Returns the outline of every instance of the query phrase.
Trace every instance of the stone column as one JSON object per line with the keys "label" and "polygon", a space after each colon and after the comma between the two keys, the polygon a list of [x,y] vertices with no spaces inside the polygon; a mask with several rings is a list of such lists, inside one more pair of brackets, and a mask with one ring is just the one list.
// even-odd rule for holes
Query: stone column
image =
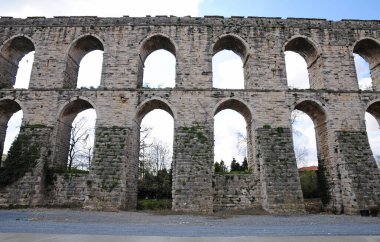
{"label": "stone column", "polygon": [[118,126],[110,127],[96,127],[96,134],[93,161],[90,170],[89,182],[87,182],[89,193],[88,198],[85,202],[85,207],[93,209],[109,210],[126,209],[135,208],[137,201],[137,186],[136,182],[137,168],[137,164],[134,163],[134,159],[130,159],[130,152],[133,148],[128,141],[132,140],[133,134],[130,128]]}
{"label": "stone column", "polygon": [[304,208],[303,197],[293,149],[292,133],[290,128],[275,127],[271,127],[268,125],[264,125],[264,127],[255,129],[255,139],[257,150],[257,158],[259,165],[260,177],[261,185],[262,205],[264,209],[272,213],[279,213],[284,212],[288,213],[299,212],[303,212]]}
{"label": "stone column", "polygon": [[320,87],[322,88],[336,90],[358,90],[358,82],[357,78],[355,74],[356,73],[355,68],[353,55],[350,51],[349,47],[343,48],[339,44],[338,46],[330,45],[325,45],[323,48],[323,57],[319,58],[323,60],[323,75],[324,79],[320,80],[324,83],[324,87]]}
{"label": "stone column", "polygon": [[380,59],[379,62],[378,62],[372,66],[370,66],[372,82],[372,86],[374,91],[380,91]]}
{"label": "stone column", "polygon": [[[6,136],[7,127],[7,123],[3,124],[5,123],[0,123],[0,150],[1,154],[3,154],[4,148],[4,144]],[[4,166],[3,165],[3,158],[1,158],[0,163],[0,167]]]}
{"label": "stone column", "polygon": [[210,213],[213,211],[213,191],[212,184],[213,152],[213,128],[212,124],[201,124],[193,122],[193,125],[177,127],[175,129],[173,160],[173,185],[172,189],[173,199],[173,210],[176,211]]}
{"label": "stone column", "polygon": [[380,205],[380,175],[369,145],[367,133],[364,131],[351,131],[336,131],[337,142],[337,154],[341,160],[339,168],[341,172],[341,184],[343,204],[344,213],[351,214],[356,214],[359,210],[368,209],[371,205]]}

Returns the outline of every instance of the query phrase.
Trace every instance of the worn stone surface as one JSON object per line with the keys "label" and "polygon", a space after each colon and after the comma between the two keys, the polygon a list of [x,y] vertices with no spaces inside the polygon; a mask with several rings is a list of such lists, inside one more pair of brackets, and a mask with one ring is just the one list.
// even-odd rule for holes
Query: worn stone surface
{"label": "worn stone surface", "polygon": [[[380,21],[345,20],[334,22],[321,19],[239,18],[227,18],[212,16],[202,18],[163,16],[159,17],[131,18],[66,17],[17,19],[0,17],[0,139],[2,148],[7,123],[12,114],[21,109],[24,113],[23,126],[32,125],[48,128],[37,135],[35,140],[44,150],[40,155],[38,172],[31,171],[19,181],[0,190],[1,205],[57,205],[75,202],[92,209],[133,209],[136,205],[139,124],[145,115],[156,108],[164,110],[174,117],[173,192],[173,209],[180,211],[210,212],[221,204],[215,196],[223,196],[220,188],[217,193],[213,187],[213,116],[224,109],[232,109],[242,114],[247,123],[248,140],[248,161],[256,180],[242,179],[241,187],[251,187],[257,203],[270,212],[298,212],[303,210],[302,195],[292,145],[290,115],[295,108],[303,111],[311,117],[315,125],[320,166],[325,177],[328,197],[325,206],[340,212],[353,213],[380,203],[379,190],[380,178],[373,161],[365,132],[364,114],[367,110],[380,121]],[[67,180],[58,176],[53,189],[45,186],[46,170],[64,166],[67,156],[68,128],[77,114],[89,108],[94,108],[97,115],[94,161],[85,182],[82,178]],[[244,89],[226,90],[212,88],[212,56],[222,49],[232,50],[241,57],[244,64]],[[176,83],[174,88],[154,89],[142,88],[144,62],[148,55],[158,49],[165,49],[176,57]],[[104,50],[100,87],[91,89],[75,89],[78,66],[81,58],[91,50]],[[284,55],[287,50],[296,52],[304,57],[308,65],[311,90],[288,89]],[[35,54],[29,89],[12,89],[18,62],[24,54],[34,50]],[[370,63],[373,91],[359,91],[352,52],[365,58]],[[234,200],[228,207],[250,206]],[[233,189],[238,190],[233,183],[226,183]],[[36,195],[25,196],[32,189]]]}
{"label": "worn stone surface", "polygon": [[213,181],[214,195],[213,203],[213,207],[214,211],[226,210],[231,209],[250,209],[254,208],[261,207],[261,203],[260,198],[261,198],[260,191],[258,186],[257,181],[252,174],[215,174]]}

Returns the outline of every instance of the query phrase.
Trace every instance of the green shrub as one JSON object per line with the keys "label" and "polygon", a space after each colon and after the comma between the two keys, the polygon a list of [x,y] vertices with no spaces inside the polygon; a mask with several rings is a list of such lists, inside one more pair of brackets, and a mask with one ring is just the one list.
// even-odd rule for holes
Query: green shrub
{"label": "green shrub", "polygon": [[19,135],[13,142],[9,150],[8,154],[4,163],[4,167],[0,168],[0,187],[4,187],[11,184],[15,182],[24,176],[26,172],[30,171],[34,168],[39,157],[39,151],[36,145],[31,141],[31,136],[26,134],[21,131]]}
{"label": "green shrub", "polygon": [[303,193],[304,198],[319,198],[320,196],[320,189],[318,183],[317,171],[311,170],[307,170],[305,171],[299,171],[300,180],[301,184],[301,188]]}
{"label": "green shrub", "polygon": [[137,209],[140,210],[158,210],[171,209],[172,205],[172,200],[170,199],[140,199],[142,200],[138,200]]}
{"label": "green shrub", "polygon": [[148,172],[145,173],[144,178],[138,181],[138,199],[171,199],[172,195],[172,179],[171,170],[169,172],[165,169],[158,171],[156,176]]}

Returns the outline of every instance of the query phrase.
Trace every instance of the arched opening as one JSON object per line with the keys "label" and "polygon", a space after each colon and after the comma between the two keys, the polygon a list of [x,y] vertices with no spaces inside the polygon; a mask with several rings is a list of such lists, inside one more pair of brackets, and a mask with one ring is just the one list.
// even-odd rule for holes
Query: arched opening
{"label": "arched opening", "polygon": [[353,50],[356,70],[360,90],[372,90],[374,82],[378,83],[380,80],[380,44],[374,40],[370,39],[363,39],[356,43]]}
{"label": "arched opening", "polygon": [[304,167],[308,168],[313,169],[318,167],[317,148],[315,131],[313,122],[311,118],[307,114],[302,111],[298,110],[294,110],[291,114],[292,129],[292,133],[294,146],[294,151],[296,156],[297,166],[299,169]]}
{"label": "arched opening", "polygon": [[[28,88],[31,70],[32,63],[33,63],[35,47],[31,40],[24,36],[18,36],[6,42],[3,46],[1,50],[0,57],[0,88]],[[15,80],[17,75],[17,81]]]}
{"label": "arched opening", "polygon": [[57,134],[54,166],[56,168],[70,171],[86,170],[90,169],[92,156],[94,149],[94,141],[95,131],[96,113],[94,107],[86,100],[78,99],[67,104],[62,111],[57,123]]}
{"label": "arched opening", "polygon": [[224,173],[229,171],[234,172],[241,172],[245,173],[250,171],[253,166],[253,159],[251,126],[252,118],[251,113],[247,106],[240,101],[232,99],[233,100],[228,100],[220,104],[215,112],[214,119],[214,157],[215,173]]}
{"label": "arched opening", "polygon": [[140,132],[138,174],[138,209],[171,209],[172,205],[172,155],[173,151],[174,123],[173,114],[169,106],[163,102],[158,100],[154,100],[144,104],[138,113],[137,119],[140,125]]}
{"label": "arched opening", "polygon": [[100,86],[101,78],[102,67],[103,55],[103,51],[99,50],[94,50],[85,55],[82,59],[80,63],[80,66],[78,75],[77,88],[97,88]]}
{"label": "arched opening", "polygon": [[145,40],[144,41],[141,46],[139,56],[138,83],[138,87],[160,88],[164,88],[168,87],[170,88],[175,87],[176,65],[176,49],[173,43],[170,39],[165,36],[161,35],[154,35]]}
{"label": "arched opening", "polygon": [[304,58],[299,54],[295,52],[291,51],[285,51],[285,55],[286,71],[288,87],[289,88],[294,89],[292,88],[299,89],[309,89],[310,87],[309,76],[307,68],[307,64]]}
{"label": "arched opening", "polygon": [[362,90],[373,90],[372,83],[371,74],[368,62],[363,58],[359,55],[354,53],[353,55],[354,57],[355,67],[358,83],[359,89]]}
{"label": "arched opening", "polygon": [[21,108],[19,104],[12,100],[6,99],[0,101],[0,148],[2,156],[1,158],[0,167],[5,166],[7,156],[9,149],[13,142],[17,137],[20,131],[20,127],[22,122],[23,113]]}
{"label": "arched opening", "polygon": [[[323,205],[327,205],[330,199],[329,182],[330,180],[328,166],[328,140],[327,119],[326,114],[322,107],[317,103],[310,100],[306,100],[297,104],[292,114],[293,141],[301,182],[301,186],[304,198],[306,210],[310,212],[319,212],[323,209]],[[314,132],[310,125],[310,120],[312,121],[314,128]]]}
{"label": "arched opening", "polygon": [[160,49],[155,51],[148,56],[144,64],[143,87],[148,88],[167,88],[167,87],[171,88],[175,87],[175,62],[176,64],[175,56],[168,51]]}
{"label": "arched opening", "polygon": [[[104,50],[102,42],[97,38],[91,35],[87,35],[76,40],[71,46],[68,53],[66,63],[66,69],[64,79],[63,88],[73,89],[83,87],[94,87],[98,84],[101,73],[102,54]],[[78,76],[81,65],[87,66],[91,65],[88,72],[84,75],[87,76],[81,80],[78,86]],[[84,57],[89,54],[89,58],[84,59]],[[83,58],[85,62],[82,64]]]}
{"label": "arched opening", "polygon": [[[288,83],[289,88],[297,88],[301,89],[310,88],[320,88],[322,85],[322,80],[320,68],[320,61],[319,54],[316,47],[312,42],[307,39],[303,37],[295,37],[286,43],[284,48],[285,54],[286,68],[287,72],[291,72],[287,73]],[[308,78],[306,78],[305,67],[308,73]],[[300,57],[303,57],[303,62],[302,59]]]}
{"label": "arched opening", "polygon": [[378,168],[380,169],[380,101],[374,103],[369,106],[366,113],[365,112],[366,127],[369,143],[375,160]]}
{"label": "arched opening", "polygon": [[246,73],[244,68],[244,64],[248,56],[248,51],[246,46],[244,42],[239,38],[235,36],[231,35],[227,35],[220,38],[215,44],[213,48],[212,68],[213,76],[213,88],[238,89],[244,89],[245,85],[245,79]]}

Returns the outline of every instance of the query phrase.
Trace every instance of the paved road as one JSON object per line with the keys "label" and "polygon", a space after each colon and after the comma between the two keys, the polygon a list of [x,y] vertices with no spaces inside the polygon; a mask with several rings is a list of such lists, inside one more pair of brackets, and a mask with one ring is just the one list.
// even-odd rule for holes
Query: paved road
{"label": "paved road", "polygon": [[105,236],[103,235],[99,236],[79,235],[58,235],[36,234],[0,234],[0,241],[5,242],[40,242],[44,241],[55,242],[62,242],[66,241],[75,242],[128,242],[152,242],[150,241],[159,242],[191,242],[195,241],[200,242],[253,242],[326,242],[380,242],[380,237],[371,236],[337,237],[318,236],[310,237],[299,236],[295,237],[294,236],[288,237],[262,237],[258,236],[242,237],[232,237],[234,238],[226,237],[162,237],[140,236]]}
{"label": "paved road", "polygon": [[[122,241],[129,241],[125,238],[132,238],[130,242],[155,238],[153,241],[174,241],[180,237],[182,241],[197,238],[197,241],[228,241],[218,237],[232,237],[241,241],[272,241],[267,239],[272,237],[287,236],[279,241],[302,241],[300,236],[314,236],[306,241],[339,241],[352,241],[340,236],[355,236],[353,241],[375,241],[380,242],[380,218],[339,215],[313,215],[279,216],[262,215],[258,216],[246,215],[223,217],[214,216],[170,215],[155,215],[147,213],[137,212],[97,212],[50,209],[30,209],[26,210],[0,210],[0,241],[34,241],[30,238],[39,237],[35,241],[87,241],[96,242],[98,238],[106,238],[103,236],[116,236],[113,242]],[[316,236],[333,236],[328,240],[317,240],[325,238]],[[30,240],[22,240],[23,236]],[[98,237],[90,237],[94,234]],[[256,237],[260,240],[252,240]],[[287,238],[293,238],[293,240],[287,240]],[[69,236],[76,236],[75,239]]]}

